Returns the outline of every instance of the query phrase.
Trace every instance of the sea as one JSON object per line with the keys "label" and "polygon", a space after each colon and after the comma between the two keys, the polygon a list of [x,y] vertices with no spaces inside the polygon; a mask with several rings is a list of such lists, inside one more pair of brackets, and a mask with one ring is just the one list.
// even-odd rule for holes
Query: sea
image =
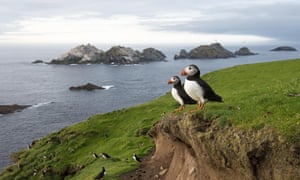
{"label": "sea", "polygon": [[[185,59],[179,60],[173,60],[174,55],[182,49],[190,50],[199,45],[134,45],[128,46],[138,50],[149,47],[153,47],[162,51],[167,57],[165,62],[154,62],[142,64],[130,65],[110,65],[98,64],[76,65],[58,65],[32,64],[32,62],[38,59],[48,61],[59,56],[75,46],[73,45],[55,45],[0,45],[0,105],[10,104],[31,105],[30,107],[22,111],[4,115],[0,115],[0,173],[6,166],[11,165],[10,154],[21,150],[27,147],[32,141],[40,138],[50,133],[58,131],[65,127],[84,120],[93,115],[104,113],[141,104],[159,97],[170,91],[171,86],[167,84],[167,80],[174,75],[179,75],[183,67],[190,64],[196,64],[200,69],[202,75],[212,71],[238,65],[281,60],[300,58],[300,52],[273,52],[269,50],[277,46],[247,46],[251,51],[259,54],[252,56],[239,56],[234,58],[222,59],[214,59],[192,60]],[[82,85],[89,82],[106,88],[105,90],[85,91],[70,91],[68,87]],[[102,50],[107,50],[112,46],[104,45],[94,45]],[[227,47],[223,46],[227,49],[234,52],[241,47],[235,46]],[[292,46],[299,50],[300,46]]]}

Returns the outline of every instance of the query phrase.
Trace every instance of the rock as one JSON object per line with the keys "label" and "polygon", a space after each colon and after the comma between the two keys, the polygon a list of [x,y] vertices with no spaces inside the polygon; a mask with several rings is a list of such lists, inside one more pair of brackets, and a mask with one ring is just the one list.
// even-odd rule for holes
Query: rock
{"label": "rock", "polygon": [[134,64],[139,63],[141,54],[140,53],[139,51],[134,50],[131,48],[120,46],[114,46],[106,52],[105,53],[103,61],[103,63],[108,64]]}
{"label": "rock", "polygon": [[97,89],[105,89],[105,88],[95,85],[91,83],[87,83],[87,84],[80,86],[73,86],[68,89],[71,90],[84,90],[91,91]]}
{"label": "rock", "polygon": [[160,51],[154,48],[148,48],[144,49],[141,55],[140,61],[165,61],[166,56]]}
{"label": "rock", "polygon": [[20,111],[28,107],[30,107],[30,105],[20,105],[14,104],[12,105],[0,105],[0,114],[4,114],[13,113],[17,111]]}
{"label": "rock", "polygon": [[31,63],[33,64],[46,63],[42,60],[36,60]]}
{"label": "rock", "polygon": [[189,58],[192,59],[209,59],[222,58],[226,58],[235,57],[235,55],[233,53],[226,49],[222,47],[223,46],[219,43],[213,43],[215,44],[207,45],[202,45],[198,47],[191,50],[189,54]]}
{"label": "rock", "polygon": [[189,54],[185,49],[181,49],[179,55],[176,54],[174,57],[175,61],[177,59],[185,59],[189,58]]}
{"label": "rock", "polygon": [[298,50],[293,47],[287,46],[279,46],[279,47],[269,50],[272,51],[296,51]]}
{"label": "rock", "polygon": [[72,49],[66,53],[62,55],[59,58],[51,60],[50,64],[81,64],[94,63],[98,63],[100,62],[102,57],[103,57],[104,52],[101,50],[96,48],[96,47],[89,44],[85,45],[81,45],[76,47]]}
{"label": "rock", "polygon": [[257,55],[256,54],[258,53],[254,53],[249,50],[249,48],[245,47],[240,48],[239,50],[235,51],[235,53],[233,54],[240,56]]}

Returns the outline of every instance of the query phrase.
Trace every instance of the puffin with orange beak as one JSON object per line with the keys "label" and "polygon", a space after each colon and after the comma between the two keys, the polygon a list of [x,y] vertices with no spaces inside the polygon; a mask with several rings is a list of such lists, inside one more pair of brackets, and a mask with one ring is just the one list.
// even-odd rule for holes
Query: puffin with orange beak
{"label": "puffin with orange beak", "polygon": [[200,72],[199,68],[196,65],[192,64],[187,66],[181,71],[181,75],[183,76],[187,76],[185,80],[184,87],[184,89],[189,96],[198,103],[197,110],[202,110],[204,106],[205,102],[209,101],[222,102],[222,97],[216,94],[213,89],[209,86],[207,82],[206,82],[200,78]]}
{"label": "puffin with orange beak", "polygon": [[173,76],[168,80],[168,84],[173,84],[171,91],[172,96],[180,105],[181,106],[173,111],[180,111],[184,109],[184,105],[187,104],[196,104],[197,102],[190,97],[188,96],[183,87],[180,78],[177,76]]}

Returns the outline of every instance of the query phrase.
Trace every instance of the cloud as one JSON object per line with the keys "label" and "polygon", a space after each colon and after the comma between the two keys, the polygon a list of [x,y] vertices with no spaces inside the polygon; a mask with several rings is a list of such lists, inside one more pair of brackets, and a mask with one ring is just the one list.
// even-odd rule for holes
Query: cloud
{"label": "cloud", "polygon": [[300,14],[298,11],[300,3],[296,0],[270,0],[260,1],[256,0],[248,1],[233,0],[227,1],[196,0],[184,1],[177,0],[169,1],[162,1],[154,0],[140,1],[136,0],[124,1],[115,0],[107,1],[97,0],[74,1],[68,0],[63,1],[55,0],[46,0],[42,1],[34,0],[21,1],[13,0],[3,0],[0,10],[0,43],[79,43],[83,42],[110,43],[118,44],[125,43],[210,43],[216,40],[222,42],[238,43],[242,42],[257,43],[290,42],[300,40],[298,34],[300,27],[297,22],[300,18]]}
{"label": "cloud", "polygon": [[162,22],[169,24],[168,25],[188,22],[188,18],[181,18],[169,19],[167,14],[164,18],[157,20],[157,18],[150,19],[140,18],[136,16],[122,15],[115,15],[108,18],[100,18],[100,14],[87,13],[79,14],[67,16],[57,16],[46,18],[33,18],[20,21],[18,26],[22,27],[16,31],[7,32],[2,36],[0,36],[0,41],[5,42],[11,42],[28,43],[32,42],[39,43],[85,43],[89,42],[94,43],[113,43],[111,44],[141,43],[209,43],[219,38],[228,43],[240,43],[241,41],[256,42],[267,42],[273,39],[251,35],[233,34],[214,34],[198,32],[171,30],[157,29],[155,25]]}

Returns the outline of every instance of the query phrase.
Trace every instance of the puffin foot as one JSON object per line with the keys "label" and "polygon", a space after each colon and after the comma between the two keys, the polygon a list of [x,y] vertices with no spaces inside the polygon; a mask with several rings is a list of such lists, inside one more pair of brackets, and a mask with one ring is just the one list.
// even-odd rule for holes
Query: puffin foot
{"label": "puffin foot", "polygon": [[199,103],[201,104],[198,104],[197,108],[193,110],[189,111],[192,113],[193,112],[202,110],[204,107],[204,103]]}
{"label": "puffin foot", "polygon": [[185,108],[184,105],[179,106],[181,107],[175,109],[174,112],[178,112],[183,110]]}
{"label": "puffin foot", "polygon": [[197,107],[197,110],[202,110],[204,107],[204,103],[200,103]]}

